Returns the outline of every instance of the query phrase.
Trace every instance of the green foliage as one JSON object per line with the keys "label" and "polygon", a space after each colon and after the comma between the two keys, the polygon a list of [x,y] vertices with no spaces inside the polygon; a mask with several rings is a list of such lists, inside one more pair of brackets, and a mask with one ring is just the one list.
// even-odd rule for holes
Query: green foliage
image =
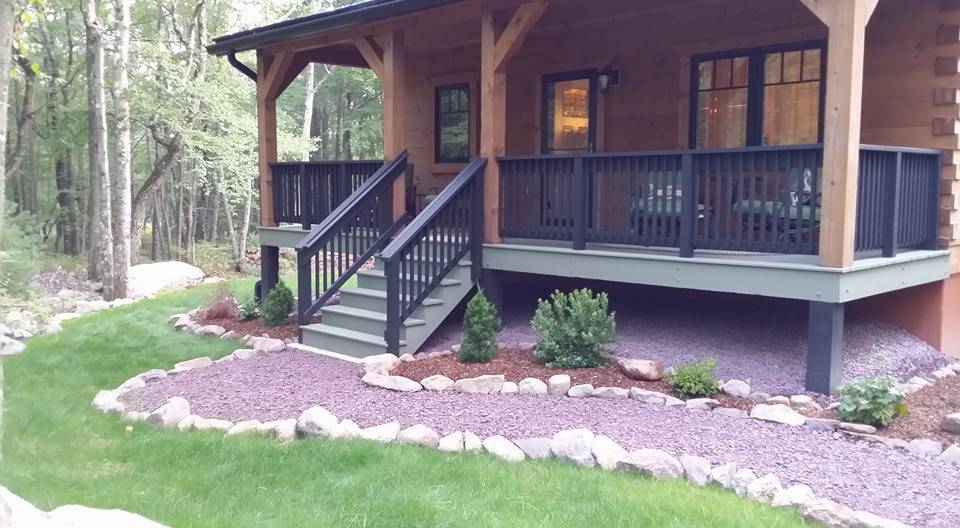
{"label": "green foliage", "polygon": [[465,363],[488,363],[498,351],[496,339],[501,327],[501,320],[494,307],[485,296],[482,290],[478,291],[468,303],[463,323],[464,329],[464,337],[459,353],[459,360]]}
{"label": "green foliage", "polygon": [[600,366],[607,362],[601,355],[601,345],[615,340],[615,314],[608,311],[608,297],[606,293],[594,294],[590,289],[580,289],[567,293],[555,291],[548,300],[540,300],[532,321],[532,327],[541,334],[535,359],[548,366],[566,368],[579,368]]}
{"label": "green foliage", "polygon": [[[0,291],[15,296],[25,296],[28,292],[28,279],[39,270],[38,256],[41,245],[40,235],[37,231],[39,224],[33,216],[27,213],[21,213],[16,215],[6,215],[0,231]],[[12,211],[13,207],[7,204],[6,211]]]}
{"label": "green foliage", "polygon": [[290,314],[294,307],[294,297],[290,290],[281,280],[267,295],[261,304],[260,309],[261,316],[264,323],[269,326],[276,326],[286,323]]}
{"label": "green foliage", "polygon": [[895,380],[885,375],[857,380],[839,389],[841,396],[839,411],[841,418],[846,421],[862,423],[877,426],[886,426],[894,417],[908,414],[904,393],[897,388]]}
{"label": "green foliage", "polygon": [[709,359],[701,362],[677,366],[666,376],[676,392],[687,397],[711,397],[719,390],[720,383],[715,376],[716,360]]}
{"label": "green foliage", "polygon": [[242,321],[247,321],[256,319],[260,317],[260,308],[254,297],[250,296],[249,298],[239,303],[237,307],[237,318]]}

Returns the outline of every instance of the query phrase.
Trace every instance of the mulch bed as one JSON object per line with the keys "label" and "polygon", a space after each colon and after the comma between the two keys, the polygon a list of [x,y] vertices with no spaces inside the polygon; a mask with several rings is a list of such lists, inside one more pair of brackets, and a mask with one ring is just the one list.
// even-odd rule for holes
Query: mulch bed
{"label": "mulch bed", "polygon": [[[217,317],[208,317],[204,311],[200,311],[193,317],[198,323],[221,326],[228,331],[235,331],[240,338],[247,335],[256,336],[267,336],[277,339],[299,341],[299,327],[295,316],[291,316],[286,323],[276,326],[268,326],[258,319],[247,321],[240,321],[235,316]],[[315,318],[313,322],[319,322],[319,318]]]}
{"label": "mulch bed", "polygon": [[[877,435],[905,440],[910,440],[923,438],[937,440],[947,445],[960,443],[960,435],[945,432],[940,429],[940,423],[944,416],[960,411],[960,376],[952,376],[939,381],[907,396],[908,415],[896,418],[885,428],[878,428]],[[836,409],[820,414],[824,418],[840,419]]]}
{"label": "mulch bed", "polygon": [[[595,387],[603,386],[628,388],[637,387],[681,397],[673,391],[670,383],[664,380],[654,382],[633,380],[625,376],[614,363],[594,368],[571,369],[549,368],[537,362],[532,352],[512,350],[502,350],[488,363],[465,364],[460,362],[455,354],[426,358],[420,358],[416,361],[401,364],[392,370],[391,374],[405,377],[418,381],[430,376],[440,374],[454,380],[479,376],[503,374],[507,381],[518,382],[525,378],[531,377],[540,379],[545,382],[553,375],[562,374],[570,374],[572,385],[591,384]],[[749,410],[754,404],[748,400],[720,393],[713,397],[720,402],[721,406]]]}

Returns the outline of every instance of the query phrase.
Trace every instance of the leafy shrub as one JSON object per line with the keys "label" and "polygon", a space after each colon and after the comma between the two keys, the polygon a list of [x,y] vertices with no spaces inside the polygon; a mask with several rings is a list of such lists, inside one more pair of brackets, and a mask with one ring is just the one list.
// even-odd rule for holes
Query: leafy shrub
{"label": "leafy shrub", "polygon": [[501,320],[494,307],[485,296],[482,290],[478,291],[468,303],[463,323],[464,329],[464,336],[459,353],[459,360],[465,363],[488,363],[498,351],[496,338],[501,328]]}
{"label": "leafy shrub", "polygon": [[247,321],[256,319],[260,317],[260,308],[254,297],[251,297],[237,305],[237,318],[242,321]]}
{"label": "leafy shrub", "polygon": [[877,426],[885,426],[895,417],[907,414],[907,410],[904,393],[897,388],[895,382],[892,378],[884,376],[878,376],[858,380],[838,389],[841,396],[839,411],[841,418],[846,421],[862,423]]}
{"label": "leafy shrub", "polygon": [[28,284],[30,278],[40,269],[39,258],[40,249],[42,245],[38,229],[41,224],[34,216],[27,213],[11,214],[15,207],[8,202],[6,206],[6,218],[2,219],[2,230],[0,230],[0,292],[5,292],[15,296],[26,296],[29,292]]}
{"label": "leafy shrub", "polygon": [[222,282],[217,284],[213,291],[207,304],[203,311],[203,315],[209,319],[216,319],[231,318],[237,316],[237,304],[229,284],[225,282]]}
{"label": "leafy shrub", "polygon": [[540,300],[531,324],[541,335],[535,355],[537,360],[551,367],[570,368],[580,368],[600,366],[606,363],[606,359],[601,355],[601,344],[612,342],[615,338],[615,314],[608,312],[608,297],[606,293],[594,294],[590,289],[581,289],[566,293],[555,291],[548,300]]}
{"label": "leafy shrub", "polygon": [[292,311],[294,306],[294,298],[290,289],[281,281],[271,290],[261,304],[260,309],[261,317],[264,323],[269,326],[275,326],[283,324],[288,320],[289,315]]}
{"label": "leafy shrub", "polygon": [[709,359],[704,361],[675,367],[666,377],[676,391],[680,394],[687,397],[710,397],[717,393],[720,384],[715,376],[716,360]]}

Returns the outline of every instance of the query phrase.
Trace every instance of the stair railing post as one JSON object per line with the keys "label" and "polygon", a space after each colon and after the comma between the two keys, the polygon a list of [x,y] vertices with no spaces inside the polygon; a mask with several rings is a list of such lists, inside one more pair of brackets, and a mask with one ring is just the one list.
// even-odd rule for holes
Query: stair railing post
{"label": "stair railing post", "polygon": [[[692,153],[687,152],[682,155],[681,168],[681,202],[679,253],[679,257],[690,258],[694,256],[694,230],[698,214],[698,210],[696,197],[695,178]],[[675,192],[671,199],[676,200]]]}
{"label": "stair railing post", "polygon": [[930,228],[930,233],[929,238],[924,248],[928,250],[938,250],[941,248],[940,239],[940,187],[941,169],[943,166],[943,150],[937,156],[936,170],[932,171],[928,176],[933,180],[931,185],[932,197],[931,195],[933,207],[931,207]]}
{"label": "stair railing post", "polygon": [[386,284],[386,327],[384,337],[388,353],[399,356],[400,312],[400,279],[398,262],[392,260],[384,260]]}
{"label": "stair railing post", "polygon": [[883,222],[883,243],[882,256],[888,258],[895,257],[897,253],[899,226],[899,202],[902,173],[902,151],[894,154],[894,161],[886,176],[887,193],[885,202],[882,206],[883,212],[881,217]]}
{"label": "stair railing post", "polygon": [[573,230],[573,250],[585,250],[586,242],[588,195],[588,189],[587,180],[584,168],[584,158],[579,156],[574,159],[573,180],[574,205]]}
{"label": "stair railing post", "polygon": [[484,199],[484,189],[483,180],[481,176],[485,172],[480,170],[479,174],[474,176],[472,181],[469,185],[471,196],[470,225],[471,229],[470,233],[471,277],[474,282],[479,281],[483,268],[482,258],[484,238],[484,213],[483,209]]}
{"label": "stair railing post", "polygon": [[353,192],[351,178],[348,170],[348,166],[346,162],[342,161],[338,164],[337,189],[337,200],[333,207],[347,199]]}
{"label": "stair railing post", "polygon": [[305,251],[297,251],[298,272],[297,276],[298,284],[298,297],[297,301],[298,307],[297,313],[298,325],[304,325],[309,324],[307,314],[311,306],[312,300],[312,295],[311,286],[312,282],[311,273],[311,263],[312,257]]}
{"label": "stair railing post", "polygon": [[307,180],[306,164],[301,163],[298,167],[299,197],[302,228],[306,231],[310,230],[312,226],[312,220],[310,212],[310,208],[312,200],[312,194]]}

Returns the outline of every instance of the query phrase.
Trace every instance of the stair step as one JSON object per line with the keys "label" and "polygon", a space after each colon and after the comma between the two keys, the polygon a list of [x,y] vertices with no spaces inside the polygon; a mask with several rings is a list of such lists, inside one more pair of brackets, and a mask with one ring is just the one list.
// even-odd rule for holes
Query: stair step
{"label": "stair step", "polygon": [[[371,311],[386,312],[386,292],[381,289],[375,289],[360,287],[341,289],[341,305]],[[443,305],[443,300],[431,297],[427,297],[421,305],[421,309],[428,309],[431,307]]]}
{"label": "stair step", "polygon": [[[340,305],[325,306],[321,310],[323,314],[332,313],[352,317],[385,324],[386,322],[386,313],[367,310]],[[413,318],[409,318],[403,322],[405,327],[421,326],[425,324],[425,320]]]}
{"label": "stair step", "polygon": [[[345,288],[341,290],[341,299],[344,294],[361,296],[381,299],[386,303],[386,292],[382,290],[356,287],[357,288]],[[420,304],[424,306],[430,306],[443,304],[443,300],[430,297],[428,297]]]}
{"label": "stair step", "polygon": [[[471,261],[465,258],[457,263],[454,269],[458,267],[462,268],[472,266]],[[383,266],[384,262],[381,258],[375,258],[375,264],[373,270],[383,270]],[[428,259],[417,257],[412,258],[408,258],[406,262],[426,262],[430,259]]]}
{"label": "stair step", "polygon": [[[357,272],[358,281],[357,285],[362,288],[381,290],[386,290],[386,278],[384,270],[380,269],[373,269]],[[445,278],[440,281],[439,287],[448,287],[457,286],[461,284],[460,280],[453,278]],[[415,277],[422,278],[422,276],[410,274],[403,277],[409,280]]]}
{"label": "stair step", "polygon": [[[363,357],[386,352],[386,343],[382,335],[375,335],[325,324],[321,322],[301,327],[304,333],[304,340],[306,344],[356,357]],[[406,342],[401,339],[400,346],[405,346]]]}

